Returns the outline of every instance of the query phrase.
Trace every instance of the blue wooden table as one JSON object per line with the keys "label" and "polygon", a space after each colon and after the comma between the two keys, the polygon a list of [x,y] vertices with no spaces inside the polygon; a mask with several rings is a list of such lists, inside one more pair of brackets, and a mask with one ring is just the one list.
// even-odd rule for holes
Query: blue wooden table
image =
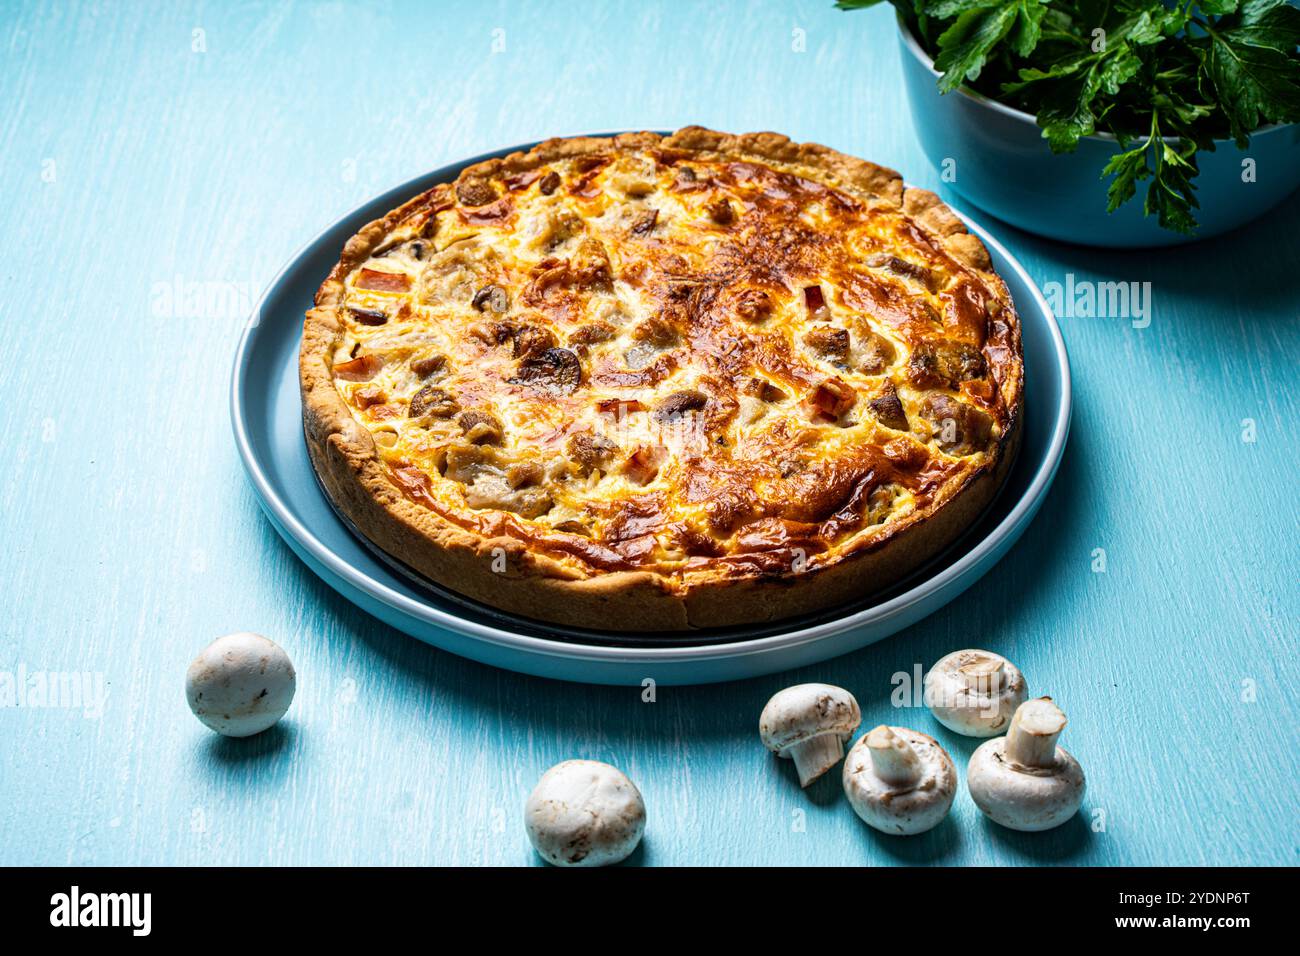
{"label": "blue wooden table", "polygon": [[[933,189],[940,182],[913,139],[888,10],[843,15],[825,3],[584,3],[5,4],[0,15],[0,142],[3,335],[0,614],[0,864],[530,864],[522,801],[543,769],[568,756],[603,759],[623,767],[644,791],[651,821],[638,862],[656,864],[1296,864],[1300,842],[1297,674],[1300,195],[1245,231],[1177,250],[1139,253],[1092,251],[1045,242],[985,220],[1041,283],[1151,282],[1151,319],[1063,317],[1075,378],[1074,433],[1056,484],[1035,525],[977,589],[896,638],[813,668],[733,685],[670,689],[645,704],[638,690],[560,684],[492,670],[426,647],[356,611],[303,567],[264,520],[233,450],[226,401],[232,351],[251,304],[297,247],[364,199],[427,169],[502,145],[584,130],[702,124],[733,131],[774,129],[874,159]],[[971,644],[1005,652],[1071,715],[1062,743],[1082,761],[1090,782],[1083,813],[1059,831],[1016,835],[983,821],[963,791],[947,823],[921,839],[884,838],[857,822],[832,775],[805,793],[757,740],[757,714],[772,691],[800,680],[827,680],[855,691],[868,727],[883,721],[936,733],[963,768],[973,743],[941,730],[925,711],[891,707],[891,677]],[[245,742],[217,739],[189,715],[182,695],[185,665],[213,637],[239,629],[261,631],[289,649],[300,675],[298,698],[280,729]]]}

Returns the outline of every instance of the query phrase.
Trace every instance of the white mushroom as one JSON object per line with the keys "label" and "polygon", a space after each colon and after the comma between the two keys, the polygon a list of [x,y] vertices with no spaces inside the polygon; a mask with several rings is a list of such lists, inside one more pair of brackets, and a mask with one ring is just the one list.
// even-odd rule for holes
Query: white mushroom
{"label": "white mushroom", "polygon": [[186,695],[191,710],[203,724],[220,734],[230,737],[248,737],[266,730],[278,722],[288,709],[295,693],[296,677],[293,667],[285,651],[269,639],[253,633],[241,632],[219,638],[202,651],[189,666],[186,677]]}
{"label": "white mushroom", "polygon": [[1055,742],[1067,722],[1065,714],[1047,697],[1024,702],[1014,713],[1007,736],[984,742],[972,755],[967,774],[968,785],[972,798],[981,811],[996,823],[1019,831],[1039,831],[1053,828],[1067,821],[1079,810],[1086,788],[1085,777],[1078,762]]}
{"label": "white mushroom", "polygon": [[780,691],[769,700],[760,717],[760,734],[764,744],[781,757],[794,760],[801,786],[805,788],[843,758],[844,744],[862,721],[858,703],[848,691],[833,685],[810,683],[793,686]]}
{"label": "white mushroom", "polygon": [[967,649],[951,653],[942,658],[930,669],[925,678],[925,701],[938,721],[947,728],[957,733],[974,737],[990,737],[1002,734],[1015,711],[1027,697],[1026,683],[1019,669],[1007,659],[990,651]]}
{"label": "white mushroom", "polygon": [[927,831],[938,825],[948,813],[956,793],[956,772],[950,756],[934,738],[911,729],[879,725],[857,741],[845,760],[843,784],[847,798],[858,816],[873,828],[889,834],[912,835]]}
{"label": "white mushroom", "polygon": [[528,798],[525,808],[525,825],[530,842],[543,858],[557,866],[602,866],[620,862],[633,852],[641,840],[646,820],[645,806],[641,794],[627,776],[608,763],[586,760],[568,760],[554,766],[544,774]]}

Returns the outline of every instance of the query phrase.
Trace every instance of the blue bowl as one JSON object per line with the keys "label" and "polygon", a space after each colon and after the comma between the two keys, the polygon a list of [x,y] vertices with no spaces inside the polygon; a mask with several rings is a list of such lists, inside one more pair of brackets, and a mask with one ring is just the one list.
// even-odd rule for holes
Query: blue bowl
{"label": "blue bowl", "polygon": [[[899,39],[903,72],[917,135],[927,156],[941,173],[950,168],[956,176],[948,185],[960,196],[994,216],[1029,232],[1063,241],[1100,247],[1146,247],[1175,245],[1223,233],[1259,217],[1300,186],[1300,124],[1270,126],[1253,133],[1248,150],[1240,152],[1231,140],[1216,140],[1216,151],[1199,153],[1197,233],[1189,237],[1158,226],[1155,216],[1144,217],[1141,209],[1146,184],[1139,184],[1138,195],[1113,213],[1106,213],[1108,179],[1101,179],[1101,170],[1120,149],[1114,137],[1104,133],[1083,139],[1074,153],[1053,154],[1032,116],[986,98],[964,87],[946,95],[939,92],[932,60],[900,18]],[[1243,160],[1254,159],[1255,182],[1243,182]]]}
{"label": "blue bowl", "polygon": [[274,279],[252,316],[237,349],[231,387],[231,414],[237,448],[263,510],[286,544],[330,587],[380,620],[442,649],[487,664],[534,675],[583,682],[638,686],[647,676],[662,684],[694,684],[740,679],[806,665],[852,651],[893,634],[946,605],[991,569],[1023,533],[1043,502],[1064,452],[1071,415],[1070,371],[1062,335],[1044,299],[1023,268],[994,238],[973,223],[969,226],[985,243],[1021,314],[1026,371],[1026,413],[1020,453],[998,498],[963,538],[922,569],[886,593],[848,607],[771,626],[736,628],[676,636],[568,631],[483,608],[412,578],[350,530],[320,491],[303,442],[297,363],[303,316],[323,275],[333,266],[345,241],[361,226],[436,183],[454,180],[464,166],[536,144],[526,144],[458,162],[431,172],[370,200],[312,239]]}

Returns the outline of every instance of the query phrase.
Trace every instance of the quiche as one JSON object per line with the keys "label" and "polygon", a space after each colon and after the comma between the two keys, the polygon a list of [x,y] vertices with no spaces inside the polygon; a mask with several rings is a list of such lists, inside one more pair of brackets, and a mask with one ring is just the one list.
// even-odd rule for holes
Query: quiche
{"label": "quiche", "polygon": [[905,187],[898,173],[829,149],[771,133],[732,135],[690,126],[668,136],[647,133],[560,139],[468,168],[364,227],[349,240],[306,316],[299,360],[305,432],[312,463],[336,508],[377,547],[438,585],[515,615],[598,630],[672,631],[768,622],[857,600],[896,582],[952,542],[990,502],[1014,458],[1022,416],[1023,360],[1017,312],[984,247],[933,193]]}

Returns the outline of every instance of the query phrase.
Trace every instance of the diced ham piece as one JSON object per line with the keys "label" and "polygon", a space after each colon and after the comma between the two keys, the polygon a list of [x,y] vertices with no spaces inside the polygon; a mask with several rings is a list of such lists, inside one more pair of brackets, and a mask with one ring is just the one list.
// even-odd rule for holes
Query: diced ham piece
{"label": "diced ham piece", "polygon": [[647,446],[643,445],[635,449],[629,456],[623,467],[623,471],[633,482],[643,485],[653,481],[666,454],[666,450],[660,446]]}
{"label": "diced ham piece", "polygon": [[814,285],[804,288],[805,304],[810,317],[814,319],[823,319],[828,316],[825,299],[820,285]]}
{"label": "diced ham piece", "polygon": [[374,377],[383,366],[384,362],[382,357],[376,354],[368,353],[346,362],[335,364],[333,368],[334,373],[338,378],[348,381],[368,381]]}
{"label": "diced ham piece", "polygon": [[805,405],[812,418],[825,421],[835,421],[855,404],[857,395],[852,386],[840,379],[834,378],[822,383],[805,398]]}
{"label": "diced ham piece", "polygon": [[613,414],[620,417],[633,413],[646,410],[646,406],[638,399],[630,399],[612,398],[599,400],[596,406],[598,411],[603,414]]}
{"label": "diced ham piece", "polygon": [[360,272],[356,281],[356,287],[361,289],[392,292],[404,292],[409,291],[411,284],[411,278],[405,274],[384,272],[363,268]]}

